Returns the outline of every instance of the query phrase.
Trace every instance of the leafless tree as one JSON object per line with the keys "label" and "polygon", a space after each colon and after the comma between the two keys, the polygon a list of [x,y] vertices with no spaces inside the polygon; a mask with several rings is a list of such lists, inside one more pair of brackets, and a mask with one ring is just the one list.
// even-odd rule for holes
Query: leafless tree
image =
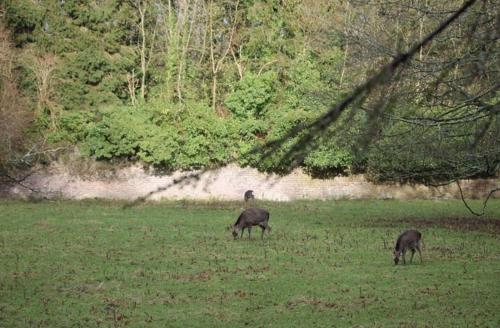
{"label": "leafless tree", "polygon": [[52,129],[55,129],[58,115],[60,111],[59,105],[55,99],[55,92],[54,94],[56,79],[56,71],[58,67],[58,57],[54,54],[50,53],[38,54],[32,51],[28,51],[23,54],[23,66],[29,70],[34,74],[37,91],[37,99],[36,114],[41,115],[44,110],[49,111]]}
{"label": "leafless tree", "polygon": [[[155,12],[155,4],[153,0],[131,0],[130,3],[132,7],[136,10],[138,21],[137,27],[140,37],[137,47],[137,51],[139,52],[141,73],[140,78],[140,97],[143,101],[145,98],[147,86],[146,85],[146,80],[155,45],[157,32],[158,21],[155,17],[154,10]],[[148,25],[148,20],[153,19],[152,27]],[[135,96],[135,92],[132,100],[134,103]]]}
{"label": "leafless tree", "polygon": [[48,149],[45,145],[44,139],[37,141],[32,140],[27,133],[33,122],[34,114],[30,107],[30,102],[19,91],[18,85],[19,81],[15,68],[19,66],[21,62],[28,67],[35,77],[37,92],[36,106],[37,110],[49,109],[53,126],[56,119],[53,102],[53,75],[57,58],[51,54],[36,56],[30,52],[23,54],[11,44],[9,31],[0,23],[0,185],[16,184],[30,190],[34,191],[29,185],[25,184],[26,179],[33,174],[35,165],[42,159],[57,153],[60,149]]}
{"label": "leafless tree", "polygon": [[[217,13],[217,10],[221,8],[215,6],[212,0],[207,7],[208,13],[209,46],[210,64],[212,72],[212,107],[214,111],[216,110],[217,100],[217,87],[218,75],[226,58],[226,57],[231,49],[238,19],[238,12],[239,0],[234,3],[234,9],[226,14]],[[215,24],[227,26],[224,30],[226,31],[222,33],[221,32],[215,33]]]}

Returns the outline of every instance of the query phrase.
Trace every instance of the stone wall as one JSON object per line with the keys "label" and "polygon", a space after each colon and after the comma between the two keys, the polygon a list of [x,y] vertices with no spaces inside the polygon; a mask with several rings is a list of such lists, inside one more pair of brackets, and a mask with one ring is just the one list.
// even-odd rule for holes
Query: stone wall
{"label": "stone wall", "polygon": [[[31,188],[40,192],[37,196],[52,198],[81,199],[90,198],[98,198],[132,200],[142,197],[152,200],[169,199],[214,200],[242,200],[244,192],[250,188],[258,199],[279,201],[288,201],[302,199],[447,199],[460,197],[456,184],[435,188],[420,185],[376,184],[369,182],[361,175],[328,179],[314,179],[298,170],[287,176],[270,175],[261,173],[251,168],[242,168],[232,165],[202,173],[198,179],[188,179],[180,183],[173,182],[191,172],[175,172],[171,174],[156,174],[138,166],[131,166],[118,169],[102,174],[87,177],[73,173],[70,169],[62,165],[54,165],[50,168],[31,176],[23,183]],[[465,196],[469,198],[483,198],[492,189],[500,185],[500,179],[479,179],[477,180],[465,180],[461,183]],[[8,186],[1,186],[3,196],[28,197],[32,193],[28,189],[18,185]]]}

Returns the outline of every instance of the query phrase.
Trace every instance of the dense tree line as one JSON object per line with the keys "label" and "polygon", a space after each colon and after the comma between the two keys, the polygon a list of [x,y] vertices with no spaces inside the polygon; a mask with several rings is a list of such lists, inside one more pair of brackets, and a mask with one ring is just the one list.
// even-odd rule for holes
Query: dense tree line
{"label": "dense tree line", "polygon": [[[329,176],[353,172],[367,172],[372,179],[442,183],[461,178],[496,175],[500,161],[498,106],[499,6],[493,1],[476,1],[462,16],[395,73],[395,77],[360,98],[348,111],[314,139],[299,158],[293,155],[294,145],[307,131],[300,131],[377,70],[424,37],[460,6],[460,1],[415,0],[399,1],[165,0],[94,1],[74,0],[56,1],[2,0],[2,71],[1,82],[2,121],[8,125],[1,145],[1,163],[35,160],[26,154],[52,154],[30,149],[78,149],[83,156],[104,160],[142,161],[166,170],[206,168],[234,161],[270,172],[286,172],[297,163],[314,176]],[[285,137],[269,155],[255,149]]]}

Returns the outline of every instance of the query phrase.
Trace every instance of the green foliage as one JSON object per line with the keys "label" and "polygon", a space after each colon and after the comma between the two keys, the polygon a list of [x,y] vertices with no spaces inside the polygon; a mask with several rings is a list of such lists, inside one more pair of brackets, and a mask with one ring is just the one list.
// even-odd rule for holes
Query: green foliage
{"label": "green foliage", "polygon": [[[322,76],[323,65],[304,44],[304,34],[293,19],[303,9],[293,4],[281,5],[277,2],[242,2],[238,16],[242,24],[235,37],[244,45],[234,57],[240,60],[244,68],[241,79],[227,59],[220,72],[219,85],[220,96],[231,115],[227,117],[218,117],[206,104],[210,103],[211,63],[203,54],[209,51],[208,45],[198,34],[187,31],[207,28],[195,15],[190,20],[179,19],[177,10],[165,12],[158,7],[148,6],[145,24],[147,38],[156,35],[158,44],[151,44],[152,38],[148,38],[148,58],[151,62],[149,72],[146,77],[148,98],[137,107],[128,107],[123,104],[130,99],[131,72],[135,73],[135,95],[141,78],[139,12],[135,3],[112,0],[104,0],[97,6],[94,2],[76,0],[37,2],[22,0],[18,2],[7,1],[7,22],[22,46],[36,49],[40,53],[49,52],[58,56],[59,66],[55,71],[53,97],[62,110],[56,129],[49,132],[49,142],[66,142],[79,145],[83,153],[101,160],[110,160],[117,158],[142,161],[168,169],[190,169],[222,164],[234,159],[241,165],[250,165],[266,171],[286,172],[287,162],[280,162],[280,156],[286,153],[294,142],[289,142],[272,157],[263,160],[259,153],[252,150],[268,141],[283,137],[295,124],[307,122],[325,108],[325,102],[320,94],[330,93],[327,76]],[[215,35],[229,37],[230,29],[222,19],[228,13],[224,3],[214,2],[213,8]],[[37,80],[22,79],[24,91],[36,98]],[[48,129],[51,118],[43,111],[37,119],[40,127]],[[161,35],[160,29],[177,32],[166,37]],[[214,40],[218,46],[226,47],[223,38]],[[223,50],[216,48],[214,58],[221,58]],[[321,156],[311,156],[308,165],[312,165],[313,159]],[[195,14],[187,10],[184,15]]]}
{"label": "green foliage", "polygon": [[[266,141],[282,140],[294,127],[303,126],[315,119],[321,113],[326,110],[327,106],[324,96],[330,89],[322,77],[318,66],[307,52],[303,52],[290,62],[290,67],[280,84],[274,82],[282,92],[275,95],[273,99],[267,100],[265,115],[263,119],[267,124],[256,124],[253,126],[264,128],[258,132],[264,136]],[[346,148],[341,150],[334,141],[330,141],[320,149],[307,156],[303,165],[307,171],[314,175],[331,176],[345,172],[352,162],[352,156]],[[294,136],[285,142],[271,154],[265,158],[260,157],[258,152],[244,153],[239,164],[250,165],[267,172],[287,173],[294,159],[289,155],[301,134]],[[244,106],[246,99],[263,99],[252,87],[246,87],[243,92],[230,94],[236,99],[226,103],[233,112],[245,112],[246,107],[252,108],[258,108],[258,106]],[[260,85],[250,78],[254,85]],[[268,75],[274,78],[275,73]],[[333,89],[330,95],[335,96]]]}
{"label": "green foliage", "polygon": [[95,117],[93,113],[86,111],[71,111],[67,112],[63,112],[59,119],[59,129],[51,134],[49,136],[49,142],[53,143],[62,142],[68,142],[74,144],[82,142],[87,136],[89,129],[93,126]]}
{"label": "green foliage", "polygon": [[234,130],[206,106],[193,105],[193,107],[180,106],[169,108],[158,104],[134,108],[130,107],[117,107],[101,112],[101,119],[88,129],[86,137],[82,146],[88,154],[99,159],[124,158],[132,160],[138,160],[159,166],[166,169],[196,169],[225,163],[231,159],[235,150],[232,142]]}
{"label": "green foliage", "polygon": [[162,111],[160,115],[162,129],[169,128],[176,131],[178,138],[178,146],[179,150],[175,157],[173,168],[188,169],[196,169],[225,163],[231,159],[234,152],[232,142],[234,138],[232,129],[225,121],[217,116],[208,106],[195,104],[191,107],[181,107],[177,109]]}
{"label": "green foliage", "polygon": [[255,117],[262,117],[265,107],[273,97],[273,92],[276,75],[274,72],[270,71],[260,75],[258,75],[251,73],[247,73],[242,80],[237,82],[235,86],[234,91],[226,96],[225,104],[228,108],[236,117],[244,119],[252,116]]}
{"label": "green foliage", "polygon": [[134,159],[139,149],[139,143],[144,137],[149,128],[150,116],[148,112],[127,107],[123,108],[113,108],[101,113],[102,116],[101,120],[91,127],[86,138],[86,150],[98,159],[109,159],[114,157]]}
{"label": "green foliage", "polygon": [[[381,11],[360,3],[319,0],[304,4],[299,1],[239,1],[238,10],[232,1],[216,0],[205,6],[191,1],[177,3],[148,1],[30,0],[3,0],[1,10],[21,58],[30,57],[29,63],[18,59],[13,65],[18,89],[35,116],[35,126],[49,142],[78,144],[86,155],[102,160],[124,159],[148,163],[167,169],[191,169],[223,164],[231,160],[269,172],[288,173],[296,155],[304,169],[312,175],[324,177],[353,172],[367,172],[374,180],[419,181],[449,180],[461,176],[494,176],[499,169],[499,152],[494,150],[499,128],[495,94],[496,43],[488,39],[494,27],[494,12],[474,7],[461,26],[479,35],[467,41],[461,28],[449,27],[446,38],[457,40],[451,49],[449,43],[436,39],[431,51],[419,53],[420,61],[408,63],[410,69],[402,71],[398,82],[391,87],[391,105],[382,105],[387,95],[374,93],[351,106],[353,113],[344,113],[323,135],[312,138],[316,144],[295,154],[289,153],[302,135],[296,133],[265,159],[258,147],[285,137],[296,127],[303,127],[317,118],[390,58],[389,54],[412,44],[438,22],[432,10],[444,11],[440,2],[430,1],[419,15],[414,15],[416,8],[402,9],[387,3]],[[390,121],[389,116],[423,119],[425,127]],[[431,122],[440,115],[451,125],[437,128]],[[388,17],[398,17],[395,26],[384,26]],[[451,73],[449,62],[464,62]],[[443,106],[455,106],[458,112],[449,111]],[[433,62],[431,71],[421,67]],[[376,111],[375,107],[384,107],[384,113]],[[465,137],[461,130],[474,132]],[[207,107],[215,99],[214,108]],[[460,101],[469,105],[461,108]]]}
{"label": "green foliage", "polygon": [[313,61],[308,54],[302,53],[291,62],[287,75],[287,81],[285,85],[285,93],[286,97],[285,102],[286,106],[291,109],[295,109],[299,108],[306,111],[312,111],[321,112],[326,109],[325,98],[325,94],[328,94],[328,103],[332,103],[332,98],[336,99],[336,94],[332,91],[330,91],[326,83],[322,78],[318,64]]}
{"label": "green foliage", "polygon": [[324,177],[335,176],[341,174],[347,174],[349,169],[353,163],[353,156],[350,151],[338,148],[335,144],[322,143],[319,147],[308,154],[304,161],[304,165],[307,172],[316,177]]}
{"label": "green foliage", "polygon": [[7,0],[5,3],[5,15],[7,24],[13,34],[16,45],[20,46],[26,43],[35,41],[36,39],[33,33],[37,28],[40,28],[42,21],[41,8],[35,5],[32,1],[24,0]]}
{"label": "green foliage", "polygon": [[[373,179],[379,181],[392,180],[402,182],[423,182],[431,184],[454,180],[463,177],[481,177],[494,176],[500,167],[500,158],[498,152],[498,137],[500,133],[499,119],[490,120],[482,118],[473,127],[466,123],[454,125],[437,125],[433,127],[421,126],[409,126],[398,121],[388,125],[384,129],[384,136],[372,145],[367,153],[367,164],[369,176]],[[479,144],[475,144],[479,133],[485,133]]]}
{"label": "green foliage", "polygon": [[[58,104],[67,110],[81,110],[123,103],[128,97],[126,90],[126,75],[136,63],[137,56],[130,44],[133,38],[128,31],[117,27],[134,24],[129,5],[115,0],[107,0],[100,3],[98,7],[90,1],[56,1],[36,2],[22,0],[5,2],[7,25],[13,30],[17,45],[36,50],[37,53],[54,53],[59,59],[59,66],[55,74],[58,82],[54,87],[53,93],[57,94]],[[33,94],[37,91],[26,89]]]}

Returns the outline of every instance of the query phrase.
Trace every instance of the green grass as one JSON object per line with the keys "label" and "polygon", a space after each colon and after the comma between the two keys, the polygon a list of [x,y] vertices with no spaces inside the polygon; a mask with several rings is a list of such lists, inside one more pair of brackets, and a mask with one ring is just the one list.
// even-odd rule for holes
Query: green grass
{"label": "green grass", "polygon": [[[225,228],[236,220],[241,204],[231,203],[177,203],[145,204],[124,210],[119,202],[52,202],[30,203],[0,200],[0,327],[211,327],[362,327],[439,327],[500,327],[500,201],[496,200],[489,203],[486,217],[478,219],[469,215],[460,201],[350,201],[266,203],[260,205],[270,210],[272,233],[260,241],[260,229],[254,228],[253,240],[234,240]],[[413,265],[393,266],[391,252],[397,235],[406,228],[417,228],[422,232],[425,245],[423,253],[424,263],[420,264],[416,255]],[[480,202],[472,202],[473,206],[480,207]]]}

